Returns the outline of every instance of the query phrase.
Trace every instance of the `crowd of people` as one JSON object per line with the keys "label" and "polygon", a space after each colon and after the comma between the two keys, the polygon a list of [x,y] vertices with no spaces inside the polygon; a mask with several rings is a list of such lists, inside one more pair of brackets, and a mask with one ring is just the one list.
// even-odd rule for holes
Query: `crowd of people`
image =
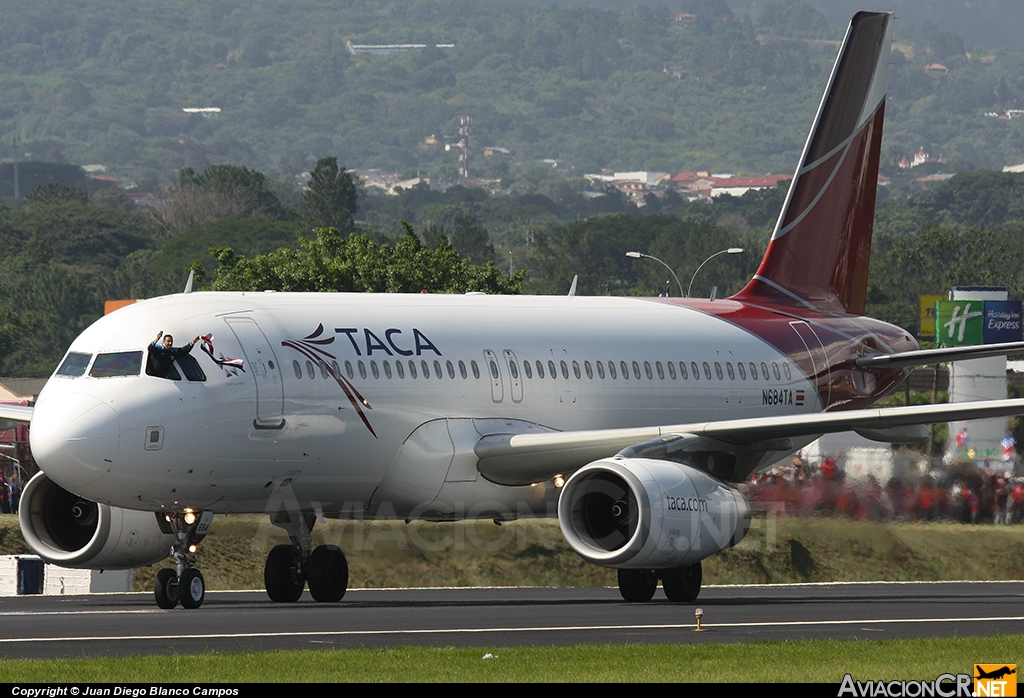
{"label": "crowd of people", "polygon": [[956,462],[943,472],[934,470],[919,476],[893,476],[881,481],[873,475],[855,478],[846,477],[834,457],[825,457],[812,466],[797,455],[788,468],[775,468],[751,475],[747,494],[750,501],[780,514],[798,516],[821,515],[839,515],[858,520],[883,521],[950,521],[966,523],[990,523],[999,525],[1024,522],[1024,478],[1011,476],[1003,471],[986,469],[971,462]]}

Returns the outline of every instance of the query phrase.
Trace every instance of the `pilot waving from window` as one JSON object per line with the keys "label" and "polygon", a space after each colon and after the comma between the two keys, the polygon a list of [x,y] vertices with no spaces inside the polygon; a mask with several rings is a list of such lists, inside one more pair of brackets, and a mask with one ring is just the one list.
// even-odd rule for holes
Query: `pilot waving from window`
{"label": "pilot waving from window", "polygon": [[[177,372],[173,367],[174,360],[189,353],[201,337],[196,336],[190,343],[180,347],[174,347],[172,334],[165,335],[161,330],[154,341],[148,346],[148,357],[146,373],[153,376],[178,379]],[[163,337],[163,343],[159,342]],[[171,376],[172,371],[175,375]]]}

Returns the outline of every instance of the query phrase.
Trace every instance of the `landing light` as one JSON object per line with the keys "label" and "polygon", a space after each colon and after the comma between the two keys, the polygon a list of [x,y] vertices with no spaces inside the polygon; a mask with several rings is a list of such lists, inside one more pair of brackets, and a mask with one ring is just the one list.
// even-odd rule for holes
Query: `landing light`
{"label": "landing light", "polygon": [[559,474],[553,478],[554,486],[557,488],[562,488],[565,483],[565,479],[563,475]]}
{"label": "landing light", "polygon": [[197,519],[196,514],[190,510],[186,510],[184,514],[184,520],[187,525],[193,525]]}
{"label": "landing light", "polygon": [[190,554],[195,554],[197,551],[198,547],[196,544],[193,544],[189,545],[188,550]]}

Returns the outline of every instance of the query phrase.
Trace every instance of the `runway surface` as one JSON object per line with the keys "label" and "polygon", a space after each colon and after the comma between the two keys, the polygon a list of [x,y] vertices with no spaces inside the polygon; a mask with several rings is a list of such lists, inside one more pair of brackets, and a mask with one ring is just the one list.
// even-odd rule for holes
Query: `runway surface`
{"label": "runway surface", "polygon": [[[480,588],[386,590],[350,590],[340,604],[317,604],[306,594],[296,604],[274,604],[261,592],[210,592],[200,610],[157,610],[151,594],[105,594],[59,597],[17,597],[0,599],[0,656],[45,658],[263,650],[402,646],[407,645],[492,647],[594,643],[690,643],[806,639],[942,637],[1021,633],[1024,628],[1024,582],[874,583],[704,587],[696,604],[676,604],[666,601],[660,592],[647,604],[623,603],[616,589]],[[704,632],[694,632],[694,611],[702,608]]]}

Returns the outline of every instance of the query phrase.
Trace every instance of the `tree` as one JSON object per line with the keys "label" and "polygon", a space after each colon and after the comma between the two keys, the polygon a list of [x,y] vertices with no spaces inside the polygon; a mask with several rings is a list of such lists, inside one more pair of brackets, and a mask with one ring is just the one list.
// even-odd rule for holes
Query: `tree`
{"label": "tree", "polygon": [[350,292],[461,293],[472,291],[515,294],[521,292],[524,274],[508,275],[499,271],[493,262],[475,266],[460,257],[444,235],[439,235],[434,249],[425,248],[409,224],[405,224],[406,234],[393,244],[375,242],[366,235],[352,233],[345,238],[336,228],[317,228],[315,239],[302,239],[300,250],[284,248],[252,258],[238,257],[229,247],[211,249],[220,266],[212,285],[215,290],[344,291]]}
{"label": "tree", "polygon": [[304,228],[311,229],[325,227],[333,227],[346,232],[352,230],[354,216],[357,209],[357,189],[351,174],[339,166],[335,157],[320,158],[310,174],[310,179],[300,207],[300,215]]}
{"label": "tree", "polygon": [[199,227],[218,220],[260,217],[280,219],[286,217],[286,210],[274,193],[269,190],[266,178],[262,173],[243,166],[223,165],[213,165],[201,174],[188,167],[179,170],[179,182],[163,193],[164,203],[155,210],[156,218],[168,237]]}

